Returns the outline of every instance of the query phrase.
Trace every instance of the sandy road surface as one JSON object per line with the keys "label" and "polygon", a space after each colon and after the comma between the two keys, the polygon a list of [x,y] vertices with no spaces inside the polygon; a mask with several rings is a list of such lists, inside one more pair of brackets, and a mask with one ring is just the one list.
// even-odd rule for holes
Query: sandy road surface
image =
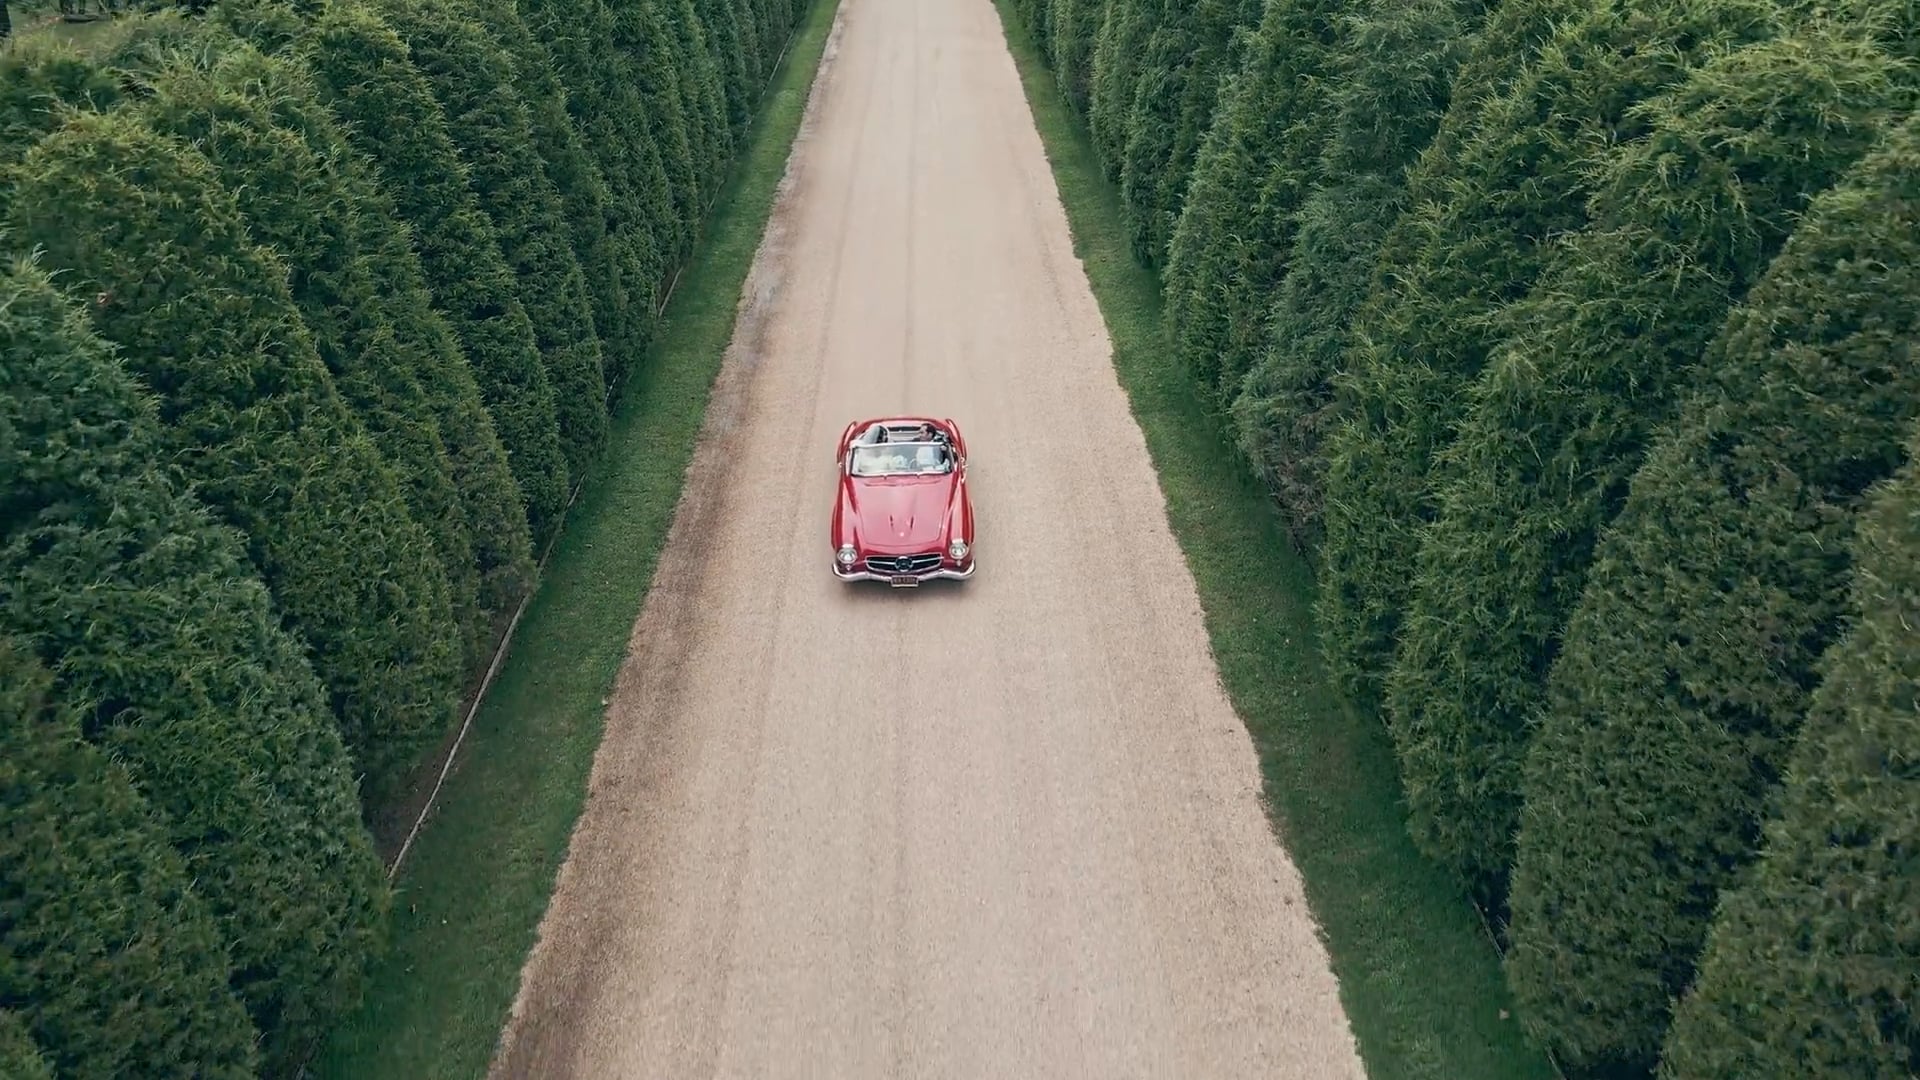
{"label": "sandy road surface", "polygon": [[[492,1073],[500,1077],[1265,1077],[1363,1076],[1297,877],[1262,816],[1254,750],[1217,685],[1192,582],[1168,528],[1149,456],[1108,361],[1108,346],[995,14],[987,0],[846,0],[742,314],[678,519],[615,692],[589,798]],[[850,418],[892,410],[955,417],[968,435],[980,568],[973,580],[899,591],[834,582],[828,570],[833,441]]]}

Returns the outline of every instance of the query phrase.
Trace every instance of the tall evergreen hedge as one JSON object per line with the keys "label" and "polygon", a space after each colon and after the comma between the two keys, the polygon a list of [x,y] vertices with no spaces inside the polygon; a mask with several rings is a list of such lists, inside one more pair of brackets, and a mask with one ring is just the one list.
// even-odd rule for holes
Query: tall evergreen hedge
{"label": "tall evergreen hedge", "polygon": [[1344,40],[1330,68],[1329,133],[1317,171],[1322,181],[1303,201],[1266,333],[1266,345],[1231,402],[1235,433],[1244,456],[1274,492],[1297,544],[1310,547],[1316,535],[1326,468],[1321,446],[1332,416],[1332,379],[1347,349],[1349,323],[1366,296],[1380,244],[1404,204],[1404,173],[1431,139],[1448,104],[1451,76],[1471,48],[1485,4],[1482,0],[1373,0],[1347,18]]}
{"label": "tall evergreen hedge", "polygon": [[44,135],[58,126],[67,109],[104,110],[116,105],[122,94],[111,75],[68,43],[48,35],[35,35],[13,41],[0,51],[0,216],[6,212],[9,186],[6,170],[16,164]]}
{"label": "tall evergreen hedge", "polygon": [[55,1080],[51,1068],[27,1031],[23,1021],[12,1011],[0,1008],[0,1076],[12,1080]]}
{"label": "tall evergreen hedge", "polygon": [[39,143],[20,165],[7,227],[15,244],[45,247],[49,269],[66,270],[68,287],[97,300],[89,307],[101,335],[117,345],[161,401],[165,453],[178,457],[206,501],[241,532],[285,619],[307,641],[348,744],[376,791],[444,728],[454,698],[459,642],[442,575],[426,532],[409,517],[388,466],[337,394],[287,291],[285,263],[250,240],[237,207],[206,158],[124,115],[79,114]]}
{"label": "tall evergreen hedge", "polygon": [[623,253],[621,290],[627,314],[619,324],[628,328],[624,347],[609,344],[605,357],[609,392],[617,394],[650,342],[674,241],[672,233],[672,199],[654,132],[658,124],[641,99],[629,60],[614,48],[614,15],[602,0],[527,0],[520,9],[532,33],[547,44],[567,96],[568,111],[607,183],[607,232]]}
{"label": "tall evergreen hedge", "polygon": [[[1596,538],[1615,516],[1650,436],[1730,305],[1763,271],[1807,200],[1832,184],[1871,147],[1883,119],[1906,98],[1880,48],[1845,29],[1802,32],[1741,50],[1706,66],[1679,92],[1654,102],[1655,135],[1623,153],[1601,197],[1610,226],[1572,243],[1550,294],[1515,311],[1525,326],[1496,362],[1465,436],[1442,518],[1422,556],[1419,611],[1393,682],[1398,731],[1434,732],[1445,751],[1402,755],[1411,803],[1424,780],[1445,793],[1476,782],[1482,798],[1436,820],[1468,828],[1467,863],[1500,859],[1520,791],[1517,744],[1545,696],[1542,677],[1587,577]],[[1759,801],[1800,712],[1790,669],[1770,679],[1741,648],[1762,645],[1773,663],[1819,641],[1821,612],[1780,566],[1750,594],[1731,543],[1715,547],[1705,595],[1672,598],[1679,626],[1650,611],[1600,601],[1594,617],[1630,620],[1635,652],[1678,637],[1687,658],[1635,666],[1655,679],[1644,685],[1614,666],[1627,660],[1576,628],[1566,657],[1562,685],[1579,696],[1550,710],[1523,779],[1528,816],[1515,851],[1510,981],[1526,1018],[1569,1061],[1652,1063],[1673,996],[1689,977],[1716,889],[1747,855]],[[1788,525],[1750,488],[1719,504],[1753,514],[1755,527]],[[1857,476],[1898,457],[1891,444],[1836,469]],[[1844,435],[1803,415],[1798,426],[1816,441]],[[1769,473],[1789,465],[1789,444],[1769,443]],[[1766,547],[1811,539],[1782,533]],[[1606,575],[1602,587],[1637,583]],[[1801,559],[1831,558],[1803,546]],[[1685,540],[1671,549],[1699,556]]]}
{"label": "tall evergreen hedge", "polygon": [[272,600],[247,560],[242,537],[215,523],[169,476],[154,407],[75,309],[40,272],[19,268],[0,282],[0,465],[5,525],[0,530],[0,631],[34,648],[54,672],[54,695],[84,717],[87,734],[121,764],[151,805],[217,925],[233,967],[233,986],[264,1038],[263,1061],[280,1072],[360,998],[369,956],[379,947],[387,894],[382,872],[360,820],[350,762],[326,708],[325,694],[298,642],[278,625]]}
{"label": "tall evergreen hedge", "polygon": [[1597,152],[1645,133],[1647,120],[1631,111],[1634,104],[1677,83],[1693,60],[1719,46],[1770,36],[1778,24],[1774,4],[1761,0],[1619,0],[1562,9],[1550,1],[1536,12],[1554,29],[1507,91],[1488,102],[1469,92],[1458,104],[1472,116],[1468,134],[1446,133],[1451,152],[1426,158],[1410,181],[1408,208],[1383,246],[1382,263],[1391,267],[1356,319],[1351,350],[1336,383],[1339,417],[1326,443],[1327,473],[1318,622],[1331,675],[1347,698],[1366,708],[1377,704],[1407,603],[1422,528],[1436,513],[1429,477],[1432,455],[1450,442],[1470,385],[1498,337],[1488,318],[1502,304],[1525,296],[1558,238],[1583,226]]}
{"label": "tall evergreen hedge", "polygon": [[1198,149],[1211,126],[1220,80],[1238,58],[1232,47],[1236,30],[1258,24],[1261,10],[1256,0],[1201,0],[1189,6],[1174,7],[1149,36],[1126,121],[1120,172],[1121,200],[1130,226],[1133,254],[1149,267],[1162,262],[1177,220]]}
{"label": "tall evergreen hedge", "polygon": [[738,0],[744,37],[753,55],[757,57],[758,83],[763,86],[773,77],[775,60],[781,52],[804,11],[804,5],[781,4],[778,0]]}
{"label": "tall evergreen hedge", "polygon": [[533,566],[529,528],[505,448],[483,400],[476,375],[448,318],[436,308],[414,241],[414,232],[376,176],[370,162],[356,151],[339,122],[321,100],[321,92],[307,68],[287,55],[268,56],[256,50],[236,50],[227,62],[242,85],[256,88],[261,101],[272,108],[277,123],[300,136],[329,166],[347,204],[359,209],[346,219],[359,226],[359,247],[375,286],[372,302],[360,315],[374,321],[376,337],[388,328],[395,338],[385,355],[407,368],[434,420],[448,457],[454,488],[478,568],[480,607],[487,621],[483,634],[470,641],[468,668],[483,663],[494,638],[532,584]]}
{"label": "tall evergreen hedge", "polygon": [[567,462],[561,447],[554,394],[513,269],[502,254],[500,236],[469,188],[469,174],[426,77],[413,65],[405,42],[371,9],[356,2],[330,4],[295,45],[357,149],[371,160],[401,216],[408,223],[437,308],[447,316],[460,339],[519,486],[525,514],[536,544],[553,535],[567,500]]}
{"label": "tall evergreen hedge", "polygon": [[[568,111],[568,96],[547,43],[534,34],[512,0],[471,0],[467,9],[482,21],[513,60],[517,87],[526,103],[535,149],[561,201],[561,211],[590,296],[591,315],[600,346],[602,369],[627,366],[623,353],[645,348],[645,329],[635,325],[628,289],[647,272],[633,247],[608,232],[612,211],[607,179]],[[608,388],[604,382],[594,390],[604,400]]]}
{"label": "tall evergreen hedge", "polygon": [[179,1080],[247,1080],[259,1066],[247,1015],[227,984],[228,963],[212,921],[155,817],[116,762],[80,737],[81,715],[49,699],[49,676],[25,646],[0,640],[0,995],[57,1076],[151,1076]]}
{"label": "tall evergreen hedge", "polygon": [[382,0],[378,9],[404,41],[444,112],[447,134],[459,151],[476,204],[493,223],[501,253],[518,281],[517,295],[530,321],[549,384],[569,483],[579,483],[604,444],[607,421],[601,354],[585,277],[576,258],[560,195],[549,178],[535,144],[529,111],[516,86],[520,77],[514,60],[467,11],[448,0]]}
{"label": "tall evergreen hedge", "polygon": [[[382,356],[407,367],[436,425],[479,574],[479,605],[485,621],[468,640],[468,670],[484,663],[496,635],[531,584],[533,569],[528,523],[506,452],[480,394],[475,374],[447,317],[434,306],[410,227],[380,183],[369,160],[355,150],[308,69],[286,50],[304,30],[304,22],[279,4],[228,1],[215,10],[207,34],[224,37],[227,44],[214,51],[248,95],[270,109],[276,124],[298,135],[327,165],[353,212],[342,217],[357,226],[358,246],[375,286],[372,303],[356,313],[376,324],[376,336],[390,328],[394,341],[382,344]],[[271,56],[257,48],[234,48],[239,40],[274,50]]]}
{"label": "tall evergreen hedge", "polygon": [[[1920,477],[1912,464],[1874,496],[1860,529],[1850,606],[1859,612],[1849,632],[1820,662],[1821,683],[1786,776],[1779,817],[1765,829],[1765,852],[1749,877],[1724,899],[1707,942],[1698,981],[1679,1005],[1664,1050],[1661,1075],[1669,1080],[1738,1077],[1748,1080],[1796,1080],[1801,1077],[1868,1078],[1910,1076],[1920,1069],[1920,768],[1920,717],[1914,690],[1920,679],[1920,534]],[[1906,136],[1907,224],[1912,229],[1914,141]],[[1909,461],[1920,458],[1920,438],[1906,444]]]}
{"label": "tall evergreen hedge", "polygon": [[1165,21],[1171,0],[1105,0],[1102,20],[1096,32],[1094,51],[1089,72],[1091,83],[1086,115],[1090,134],[1099,163],[1110,179],[1118,180],[1124,153],[1128,115],[1132,106],[1141,57],[1155,28]]}
{"label": "tall evergreen hedge", "polygon": [[1210,404],[1228,406],[1265,340],[1266,319],[1284,269],[1297,208],[1317,178],[1318,155],[1326,134],[1327,71],[1333,61],[1340,17],[1358,0],[1270,0],[1239,67],[1221,89],[1210,129],[1201,147],[1170,243],[1164,281],[1167,326],[1176,354],[1197,377]]}
{"label": "tall evergreen hedge", "polygon": [[286,93],[298,75],[268,69],[287,66],[216,30],[189,47],[163,50],[151,60],[159,69],[146,75],[141,117],[155,130],[201,147],[237,200],[252,240],[271,248],[296,271],[288,277],[291,294],[340,393],[361,420],[398,479],[411,517],[427,530],[449,587],[453,613],[467,644],[485,637],[487,620],[479,599],[480,577],[467,520],[461,512],[452,463],[430,403],[415,375],[415,359],[398,353],[414,335],[396,330],[361,242],[370,227],[339,177],[336,163],[320,156],[299,134],[277,125],[265,95]]}
{"label": "tall evergreen hedge", "polygon": [[1078,115],[1085,116],[1090,103],[1093,60],[1097,38],[1104,19],[1107,0],[1042,0],[1046,5],[1049,22],[1048,53],[1051,69],[1070,108]]}
{"label": "tall evergreen hedge", "polygon": [[693,223],[699,208],[698,164],[690,116],[692,111],[683,94],[675,50],[668,45],[668,31],[653,0],[611,5],[612,46],[624,60],[619,69],[638,93],[638,107],[652,124],[652,142],[659,155],[665,184],[665,200],[658,213],[662,285],[687,256],[693,241]]}
{"label": "tall evergreen hedge", "polygon": [[692,0],[661,0],[661,9],[670,30],[679,65],[683,99],[689,104],[689,123],[695,133],[697,206],[692,222],[696,239],[707,212],[727,177],[735,146],[728,123],[721,68],[713,50],[713,42]]}
{"label": "tall evergreen hedge", "polygon": [[730,144],[737,145],[751,122],[761,86],[756,42],[749,40],[750,30],[744,32],[741,24],[745,6],[734,0],[698,0],[697,14],[706,30],[719,75]]}

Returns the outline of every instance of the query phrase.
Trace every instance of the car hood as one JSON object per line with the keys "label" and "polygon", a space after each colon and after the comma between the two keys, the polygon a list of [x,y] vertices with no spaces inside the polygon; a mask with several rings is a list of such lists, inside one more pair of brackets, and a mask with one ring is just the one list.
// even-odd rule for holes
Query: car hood
{"label": "car hood", "polygon": [[848,488],[850,507],[864,549],[901,552],[937,550],[942,544],[953,481],[951,474],[942,477],[905,479],[885,478],[853,478]]}

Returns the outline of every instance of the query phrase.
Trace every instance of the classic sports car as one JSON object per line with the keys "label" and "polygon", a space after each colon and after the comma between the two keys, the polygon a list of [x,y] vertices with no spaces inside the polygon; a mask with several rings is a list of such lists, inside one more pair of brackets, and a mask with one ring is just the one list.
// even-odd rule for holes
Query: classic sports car
{"label": "classic sports car", "polygon": [[883,580],[894,586],[914,586],[936,578],[967,579],[974,573],[972,508],[966,480],[966,444],[954,421],[919,417],[893,417],[851,422],[841,435],[834,459],[840,478],[831,527],[835,574],[844,581]]}

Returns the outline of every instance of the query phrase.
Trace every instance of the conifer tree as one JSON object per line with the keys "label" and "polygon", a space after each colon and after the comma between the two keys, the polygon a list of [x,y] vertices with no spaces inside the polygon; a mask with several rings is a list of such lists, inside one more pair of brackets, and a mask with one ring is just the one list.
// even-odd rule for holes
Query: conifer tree
{"label": "conifer tree", "polygon": [[48,700],[48,675],[26,648],[0,640],[0,994],[51,1072],[61,1076],[146,1076],[177,1080],[250,1080],[258,1066],[247,1016],[227,985],[228,966],[214,926],[153,815],[113,759],[80,738],[80,716]]}
{"label": "conifer tree", "polygon": [[141,117],[157,131],[202,148],[242,212],[250,237],[299,270],[289,277],[290,292],[341,395],[363,423],[400,483],[411,517],[427,530],[448,585],[454,614],[466,641],[484,637],[486,618],[480,607],[478,565],[438,423],[416,378],[414,358],[398,354],[406,339],[394,326],[360,240],[369,230],[358,204],[339,180],[340,164],[319,156],[298,134],[277,125],[264,95],[283,93],[293,78],[266,68],[284,66],[214,28],[192,47],[162,48],[143,60]]}
{"label": "conifer tree", "polygon": [[1272,0],[1246,48],[1243,62],[1221,90],[1209,133],[1202,144],[1170,243],[1164,281],[1168,331],[1179,359],[1196,375],[1209,405],[1228,406],[1265,340],[1266,319],[1285,266],[1297,208],[1317,178],[1317,161],[1325,133],[1326,72],[1333,56],[1339,17],[1357,0]]}
{"label": "conifer tree", "polygon": [[[1920,605],[1920,483],[1912,464],[1875,494],[1860,530],[1850,606],[1857,611],[1847,635],[1820,661],[1822,680],[1787,774],[1780,814],[1765,831],[1765,852],[1751,875],[1719,906],[1697,981],[1680,1003],[1665,1045],[1661,1074],[1665,1080],[1737,1076],[1754,1080],[1912,1075],[1920,1061],[1920,807],[1920,721],[1912,689],[1920,680],[1920,639],[1912,614]],[[1920,455],[1920,440],[1908,440],[1908,460]]]}
{"label": "conifer tree", "polygon": [[447,0],[381,0],[379,7],[388,24],[406,41],[415,67],[426,77],[446,119],[446,132],[459,152],[475,203],[493,225],[501,253],[515,276],[518,297],[530,321],[551,391],[561,448],[567,460],[567,482],[577,485],[604,445],[607,421],[601,355],[585,281],[563,215],[563,205],[537,151],[528,109],[516,86],[520,76],[512,59],[467,11]]}
{"label": "conifer tree", "polygon": [[344,737],[376,792],[449,720],[456,686],[459,637],[427,533],[409,517],[389,467],[340,398],[288,293],[286,264],[249,239],[239,210],[205,157],[124,115],[79,113],[33,148],[18,168],[7,227],[15,244],[45,248],[46,262],[76,294],[90,297],[94,325],[160,398],[164,453],[182,463],[203,499],[246,537],[249,556],[273,592],[277,608],[310,648]]}
{"label": "conifer tree", "polygon": [[1694,61],[1722,47],[1770,37],[1781,27],[1777,6],[1764,0],[1616,0],[1561,9],[1550,0],[1539,13],[1550,34],[1504,92],[1484,102],[1470,91],[1452,108],[1472,114],[1468,132],[1441,130],[1446,152],[1427,156],[1411,178],[1407,208],[1382,247],[1380,281],[1361,310],[1335,391],[1338,416],[1326,441],[1327,474],[1318,623],[1331,675],[1344,695],[1362,709],[1379,705],[1383,678],[1398,639],[1422,529],[1436,514],[1429,476],[1433,455],[1451,442],[1471,384],[1497,339],[1487,316],[1531,288],[1555,242],[1584,226],[1597,149],[1643,136],[1647,121],[1632,106],[1677,84]]}
{"label": "conifer tree", "polygon": [[[1648,103],[1653,134],[1617,154],[1595,200],[1602,226],[1568,244],[1541,292],[1514,312],[1518,332],[1502,348],[1459,444],[1460,464],[1422,563],[1418,595],[1449,623],[1447,650],[1475,655],[1473,668],[1419,661],[1441,652],[1425,621],[1412,625],[1393,688],[1403,730],[1464,730],[1471,752],[1484,732],[1493,753],[1510,754],[1511,732],[1544,705],[1542,677],[1590,569],[1595,537],[1607,533],[1650,438],[1695,370],[1725,369],[1717,359],[1696,363],[1730,306],[1765,269],[1808,201],[1840,179],[1911,100],[1891,60],[1875,43],[1847,25],[1811,27],[1716,58],[1674,92]],[[1803,707],[1792,674],[1720,666],[1705,650],[1733,647],[1723,630],[1786,631],[1769,658],[1822,633],[1817,594],[1794,582],[1794,557],[1766,543],[1754,554],[1767,585],[1725,615],[1708,599],[1677,628],[1690,662],[1652,664],[1654,685],[1612,682],[1587,664],[1629,663],[1627,655],[1565,652],[1562,685],[1590,692],[1547,713],[1518,793],[1528,805],[1515,852],[1510,980],[1525,1014],[1569,1064],[1653,1063],[1672,1001],[1690,975],[1716,891],[1749,856],[1768,776],[1776,774]],[[1661,640],[1654,610],[1598,606],[1633,621],[1634,661]],[[1718,549],[1711,592],[1743,593],[1737,541]],[[1721,507],[1758,513],[1755,528],[1786,509],[1748,489]],[[1574,648],[1619,630],[1596,621],[1570,635]],[[1899,423],[1868,460],[1898,460]],[[1827,440],[1848,435],[1831,413]],[[1847,461],[1839,472],[1870,471],[1868,463]],[[1491,795],[1508,796],[1500,768]],[[1639,582],[1614,578],[1643,598]],[[1766,599],[1777,589],[1801,601]],[[1782,547],[1807,537],[1780,533]],[[1802,550],[1814,567],[1826,556]]]}
{"label": "conifer tree", "polygon": [[1452,74],[1476,40],[1483,0],[1375,0],[1349,17],[1343,45],[1334,60],[1329,108],[1333,118],[1318,171],[1322,181],[1302,202],[1263,348],[1231,403],[1235,431],[1242,453],[1277,497],[1297,545],[1309,547],[1317,536],[1326,464],[1321,446],[1333,412],[1332,381],[1348,345],[1350,324],[1367,293],[1382,240],[1404,206],[1405,172],[1431,140],[1448,103]]}
{"label": "conifer tree", "polygon": [[326,101],[360,152],[372,162],[402,218],[408,223],[437,308],[446,315],[459,338],[520,489],[524,512],[537,545],[552,536],[567,501],[567,461],[561,447],[554,394],[513,270],[502,253],[499,234],[469,188],[470,177],[427,80],[412,63],[405,42],[371,9],[356,2],[331,5],[291,45],[313,73]]}
{"label": "conifer tree", "polygon": [[1261,8],[1254,0],[1201,0],[1191,6],[1170,10],[1168,20],[1150,35],[1127,118],[1120,176],[1122,203],[1129,221],[1133,254],[1150,267],[1163,262],[1200,144],[1211,127],[1220,81],[1238,57],[1231,47],[1235,32],[1258,22]]}
{"label": "conifer tree", "polygon": [[[568,92],[561,83],[550,48],[531,29],[511,0],[472,0],[469,10],[482,21],[512,59],[517,74],[516,85],[526,103],[535,149],[561,201],[561,212],[590,295],[594,328],[600,343],[602,368],[627,365],[624,353],[644,348],[645,329],[635,325],[629,292],[634,282],[644,279],[645,268],[633,245],[624,243],[607,231],[612,212],[607,178],[568,111]],[[605,383],[597,391],[605,398]]]}
{"label": "conifer tree", "polygon": [[629,334],[623,347],[610,346],[604,358],[609,393],[616,394],[649,345],[673,244],[672,197],[654,134],[659,122],[642,101],[628,58],[614,48],[614,15],[602,0],[529,0],[520,8],[531,32],[548,46],[558,75],[567,92],[568,112],[608,186],[606,231],[622,252],[622,285]]}
{"label": "conifer tree", "polygon": [[637,0],[611,6],[612,46],[624,59],[620,69],[638,94],[638,108],[649,120],[663,171],[665,198],[656,211],[660,223],[662,287],[691,251],[699,204],[698,160],[690,124],[690,108],[683,95],[675,50],[668,43],[671,37],[655,0]]}
{"label": "conifer tree", "polygon": [[278,625],[271,597],[247,561],[242,537],[217,523],[170,476],[152,401],[42,272],[24,266],[0,277],[0,506],[0,632],[34,648],[53,673],[51,696],[86,717],[87,736],[124,768],[204,900],[232,964],[232,986],[263,1036],[263,1060],[272,1071],[283,1071],[360,998],[368,960],[380,945],[387,889],[359,814],[350,762],[326,708],[326,696],[298,642]]}
{"label": "conifer tree", "polygon": [[1108,178],[1118,180],[1125,145],[1127,117],[1133,102],[1141,56],[1155,28],[1164,20],[1167,0],[1106,0],[1102,20],[1097,30],[1090,69],[1091,89],[1087,112],[1087,123],[1097,157]]}

